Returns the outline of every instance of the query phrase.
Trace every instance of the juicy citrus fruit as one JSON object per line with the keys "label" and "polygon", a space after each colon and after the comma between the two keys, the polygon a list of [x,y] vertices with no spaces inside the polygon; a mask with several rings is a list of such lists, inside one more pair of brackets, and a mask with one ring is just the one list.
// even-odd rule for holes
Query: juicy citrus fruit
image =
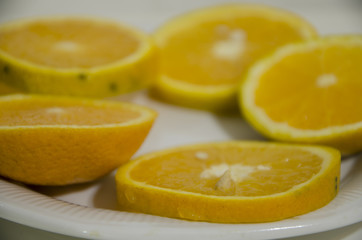
{"label": "juicy citrus fruit", "polygon": [[265,6],[240,4],[224,5],[198,10],[171,20],[154,33],[155,41],[160,50],[160,67],[158,80],[156,80],[154,95],[172,103],[190,107],[199,108],[215,111],[230,109],[237,106],[236,92],[238,83],[241,77],[255,60],[284,44],[309,39],[317,35],[315,30],[309,23],[297,16],[286,11]]}
{"label": "juicy citrus fruit", "polygon": [[84,99],[48,96],[24,95],[7,95],[0,98],[0,175],[16,180],[31,184],[50,185],[61,185],[91,181],[106,174],[120,165],[129,160],[145,139],[154,121],[156,114],[153,110],[133,104],[108,101],[98,101]]}
{"label": "juicy citrus fruit", "polygon": [[362,35],[360,36],[342,36],[326,37],[321,39],[299,44],[292,44],[276,51],[276,53],[255,65],[250,71],[242,87],[240,101],[247,120],[260,132],[271,138],[286,141],[324,144],[333,146],[339,149],[344,153],[350,153],[362,150],[362,88]]}
{"label": "juicy citrus fruit", "polygon": [[131,27],[119,24],[112,21],[88,18],[80,18],[72,17],[58,18],[54,17],[45,19],[34,19],[5,24],[0,27],[0,80],[28,92],[93,97],[104,97],[133,91],[149,85],[155,77],[155,48],[149,36]]}
{"label": "juicy citrus fruit", "polygon": [[235,223],[240,222],[264,222],[278,220],[306,213],[321,207],[333,199],[338,191],[340,164],[340,155],[338,151],[332,148],[324,147],[255,142],[232,142],[211,143],[185,146],[148,154],[140,157],[119,168],[116,174],[117,192],[120,205],[127,210],[136,211],[170,217],[202,221]]}

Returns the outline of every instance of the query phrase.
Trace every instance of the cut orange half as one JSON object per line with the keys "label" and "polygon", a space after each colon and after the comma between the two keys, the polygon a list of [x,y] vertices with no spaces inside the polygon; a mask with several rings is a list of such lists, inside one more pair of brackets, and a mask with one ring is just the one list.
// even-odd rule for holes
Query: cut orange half
{"label": "cut orange half", "polygon": [[155,48],[149,36],[135,28],[117,23],[113,21],[93,18],[69,17],[52,17],[50,18],[40,18],[8,23],[0,26],[0,80],[27,92],[37,93],[93,97],[102,97],[131,92],[149,86],[155,77]]}
{"label": "cut orange half", "polygon": [[344,153],[352,153],[362,150],[362,100],[362,35],[357,36],[342,36],[326,37],[321,39],[299,44],[293,44],[282,48],[272,55],[256,64],[250,71],[240,91],[240,103],[246,119],[258,130],[265,135],[271,138],[283,141],[324,144],[333,146],[339,149]]}
{"label": "cut orange half", "polygon": [[44,185],[61,185],[91,181],[105,175],[130,159],[143,142],[149,131],[156,116],[153,110],[137,105],[119,102],[87,100],[61,97],[28,95],[10,95],[0,98],[0,175],[26,183]]}
{"label": "cut orange half", "polygon": [[215,111],[221,111],[234,108],[237,102],[236,97],[237,87],[241,77],[255,60],[285,44],[312,38],[316,36],[316,31],[307,21],[293,14],[280,9],[260,5],[232,4],[218,6],[197,10],[179,17],[172,19],[157,30],[154,34],[155,41],[160,50],[160,69],[159,76],[154,89],[154,95],[172,103],[190,107],[199,108]]}
{"label": "cut orange half", "polygon": [[280,220],[309,212],[324,206],[334,198],[338,191],[340,164],[340,153],[335,149],[324,147],[255,142],[235,142],[211,143],[178,147],[141,156],[118,169],[116,177],[118,200],[122,209],[132,211],[136,211],[163,216],[184,219],[202,221],[231,223],[254,222],[264,222]]}

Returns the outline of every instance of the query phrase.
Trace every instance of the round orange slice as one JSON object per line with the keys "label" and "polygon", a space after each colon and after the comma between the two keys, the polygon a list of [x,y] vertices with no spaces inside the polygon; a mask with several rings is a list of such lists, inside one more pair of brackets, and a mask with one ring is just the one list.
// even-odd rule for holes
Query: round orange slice
{"label": "round orange slice", "polygon": [[223,111],[232,109],[237,106],[236,92],[240,79],[251,65],[258,59],[285,44],[312,38],[316,36],[316,31],[307,21],[296,15],[283,10],[262,5],[230,4],[200,9],[172,19],[159,28],[154,34],[155,42],[159,48],[160,56],[160,72],[153,91],[154,95],[166,101],[184,106],[215,111]]}
{"label": "round orange slice", "polygon": [[8,95],[0,98],[0,175],[29,184],[50,185],[61,185],[86,182],[94,180],[108,173],[129,160],[143,142],[149,131],[156,116],[153,110],[137,105],[119,102],[88,100],[75,98],[29,95]]}
{"label": "round orange slice", "polygon": [[133,27],[127,26],[113,21],[93,18],[71,17],[52,17],[50,18],[39,18],[8,23],[0,26],[0,80],[20,89],[32,93],[37,93],[93,97],[104,97],[126,93],[147,87],[154,80],[156,63],[155,58],[156,51],[153,43],[149,36]]}
{"label": "round orange slice", "polygon": [[240,104],[246,118],[256,129],[266,136],[281,141],[324,144],[337,148],[345,154],[361,151],[362,147],[362,86],[362,35],[349,36],[331,36],[303,43],[289,45],[278,50],[269,57],[259,62],[251,69],[240,90]]}
{"label": "round orange slice", "polygon": [[232,223],[263,222],[280,220],[309,212],[324,206],[334,198],[338,192],[340,165],[340,155],[337,150],[326,147],[256,142],[242,142],[233,141],[184,146],[148,154],[141,156],[119,168],[116,175],[117,190],[118,200],[122,209],[176,218],[201,221]]}

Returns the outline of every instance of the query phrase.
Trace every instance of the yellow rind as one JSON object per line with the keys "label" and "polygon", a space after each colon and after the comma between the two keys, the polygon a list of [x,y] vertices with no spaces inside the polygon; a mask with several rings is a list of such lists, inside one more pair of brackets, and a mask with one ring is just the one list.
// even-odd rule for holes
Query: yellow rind
{"label": "yellow rind", "polygon": [[181,106],[203,110],[206,110],[214,112],[224,112],[235,111],[237,108],[236,94],[236,90],[234,85],[217,86],[200,86],[172,79],[166,76],[158,77],[157,86],[151,89],[151,95],[155,97],[170,103]]}
{"label": "yellow rind", "polygon": [[19,91],[19,90],[12,87],[8,85],[3,82],[0,81],[0,95],[5,95],[19,93],[22,91]]}
{"label": "yellow rind", "polygon": [[176,150],[195,148],[209,146],[213,144],[181,147],[144,155],[134,160],[119,168],[116,174],[117,194],[119,204],[123,210],[135,211],[168,217],[192,220],[225,223],[254,223],[275,221],[303,214],[318,209],[330,202],[337,195],[340,172],[340,154],[337,150],[327,147],[300,145],[290,145],[278,143],[238,142],[215,143],[218,144],[233,144],[241,146],[259,146],[292,147],[308,149],[312,152],[321,156],[325,159],[321,171],[306,182],[296,186],[286,193],[275,194],[270,196],[254,197],[224,196],[214,196],[169,189],[149,185],[143,182],[139,182],[131,179],[129,173],[139,163]]}

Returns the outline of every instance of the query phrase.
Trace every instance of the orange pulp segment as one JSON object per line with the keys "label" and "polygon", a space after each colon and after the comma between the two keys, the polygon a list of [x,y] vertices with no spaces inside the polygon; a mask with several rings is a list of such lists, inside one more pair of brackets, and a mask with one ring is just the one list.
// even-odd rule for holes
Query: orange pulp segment
{"label": "orange pulp segment", "polygon": [[196,220],[216,222],[264,222],[278,220],[302,214],[319,208],[326,204],[336,196],[338,189],[340,158],[338,151],[330,148],[272,143],[250,142],[223,142],[185,146],[148,154],[135,159],[119,169],[116,176],[119,203],[124,209],[133,210],[164,216]]}
{"label": "orange pulp segment", "polygon": [[130,35],[128,30],[118,27],[117,25],[103,24],[71,19],[65,19],[62,21],[35,21],[21,27],[15,27],[6,29],[1,32],[0,45],[0,49],[16,58],[39,65],[57,68],[91,68],[113,63],[129,56],[137,50],[141,44],[140,40],[135,36]]}
{"label": "orange pulp segment", "polygon": [[[282,10],[260,5],[236,4],[230,4],[203,9],[192,12],[171,20],[155,32],[156,43],[160,49],[160,75],[156,87],[160,95],[167,100],[178,104],[209,109],[220,108],[229,108],[226,104],[233,105],[231,101],[236,101],[229,98],[235,97],[237,86],[241,78],[255,61],[279,47],[288,43],[300,41],[317,36],[314,28],[304,20],[297,16]],[[199,94],[204,95],[204,99],[197,98]],[[229,88],[229,93],[225,93],[225,87]],[[225,96],[218,99],[220,94]]]}
{"label": "orange pulp segment", "polygon": [[362,150],[362,108],[356,106],[362,105],[362,85],[360,80],[362,76],[362,36],[332,36],[305,43],[287,46],[279,50],[271,56],[261,61],[253,67],[246,79],[242,88],[240,100],[243,110],[250,123],[263,133],[271,138],[286,141],[317,143],[331,145],[347,153]]}

